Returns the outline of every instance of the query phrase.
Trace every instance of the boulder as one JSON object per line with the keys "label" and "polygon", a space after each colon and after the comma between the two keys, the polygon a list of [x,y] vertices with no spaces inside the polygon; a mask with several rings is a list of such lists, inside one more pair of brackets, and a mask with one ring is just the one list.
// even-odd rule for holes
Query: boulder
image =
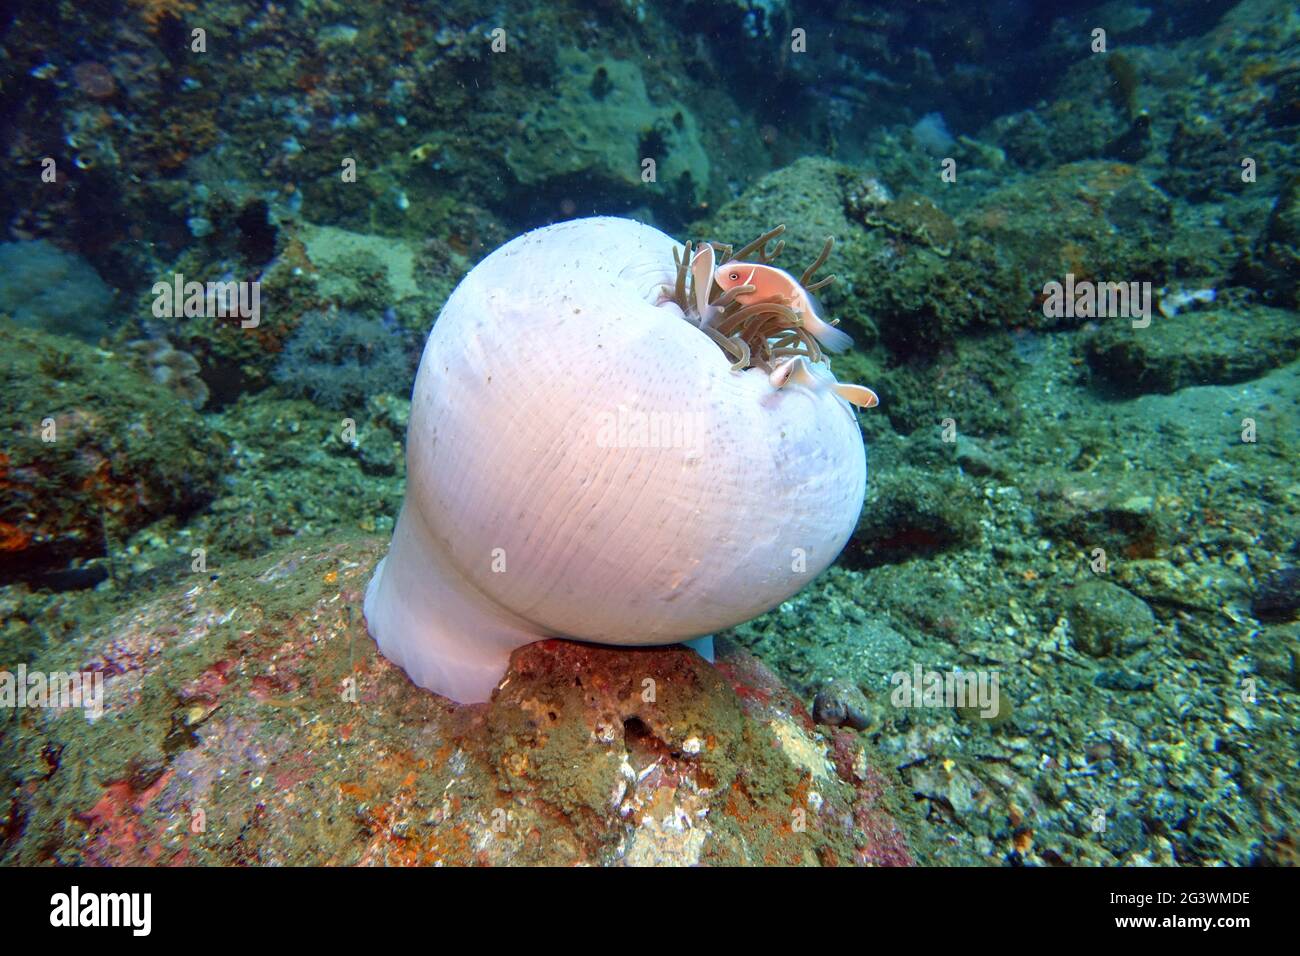
{"label": "boulder", "polygon": [[1086,342],[1084,351],[1091,371],[1097,379],[1119,394],[1170,393],[1189,386],[1229,384],[1257,377],[1300,356],[1300,324],[1292,311],[1250,304],[1242,307],[1190,312],[1167,317],[1156,316],[1148,328],[1134,328],[1127,319],[1109,319]]}
{"label": "boulder", "polygon": [[1092,657],[1126,656],[1150,643],[1155,635],[1156,624],[1153,612],[1143,600],[1118,585],[1098,579],[1086,581],[1068,592],[1065,598],[1065,612],[1069,619],[1071,639],[1075,648]]}
{"label": "boulder", "polygon": [[803,706],[755,657],[724,643],[714,666],[684,647],[626,649],[549,640],[520,649],[489,704],[459,705],[420,689],[376,651],[360,612],[363,589],[386,542],[370,537],[311,550],[291,549],[162,591],[67,643],[49,648],[28,672],[87,671],[103,675],[102,713],[23,707],[0,730],[0,760],[12,798],[0,819],[0,864],[346,864],[533,864],[910,864],[914,854],[895,814],[904,812],[886,778],[873,768],[865,734],[816,726]]}
{"label": "boulder", "polygon": [[0,409],[7,424],[0,471],[0,582],[36,578],[65,569],[70,561],[102,557],[110,544],[167,515],[186,515],[207,503],[216,494],[227,457],[227,444],[188,403],[167,387],[139,374],[126,355],[113,355],[71,338],[25,329],[10,322],[0,325],[5,343],[0,358]]}

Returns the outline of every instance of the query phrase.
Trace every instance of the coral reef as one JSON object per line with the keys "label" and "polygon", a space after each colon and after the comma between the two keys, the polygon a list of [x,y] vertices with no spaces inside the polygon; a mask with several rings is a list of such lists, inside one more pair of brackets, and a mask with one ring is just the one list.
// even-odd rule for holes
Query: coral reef
{"label": "coral reef", "polygon": [[[1022,865],[1295,865],[1300,681],[1296,586],[1300,536],[1300,179],[1300,78],[1295,5],[1262,0],[1023,3],[738,0],[682,6],[568,0],[495,10],[467,1],[354,5],[133,0],[110,7],[17,0],[5,9],[0,267],[6,437],[0,452],[0,662],[88,663],[109,673],[116,710],[103,720],[26,710],[1,726],[0,856],[5,862],[456,863],[902,862]],[[744,239],[786,222],[784,263],[809,263],[833,234],[837,280],[818,295],[856,345],[833,360],[837,377],[873,385],[882,405],[859,419],[870,462],[866,509],[842,560],[800,594],[724,636],[716,672],[675,651],[617,656],[562,644],[527,649],[494,704],[462,710],[418,694],[376,653],[355,612],[357,592],[402,501],[413,353],[459,280],[508,237],[561,219],[626,215],[685,240]],[[151,315],[152,284],[180,273],[190,280],[260,282],[262,321]],[[930,671],[1000,673],[997,711],[897,707],[890,681],[918,664]],[[1048,314],[1047,282],[1150,282],[1152,316]],[[647,675],[669,690],[652,707],[637,695]],[[188,51],[195,27],[207,29],[207,51]]]}

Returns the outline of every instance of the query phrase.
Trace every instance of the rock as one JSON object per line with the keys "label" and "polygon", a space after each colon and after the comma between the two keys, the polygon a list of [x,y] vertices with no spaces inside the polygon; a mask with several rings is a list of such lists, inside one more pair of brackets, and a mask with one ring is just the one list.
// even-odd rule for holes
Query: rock
{"label": "rock", "polygon": [[903,464],[886,472],[877,472],[871,476],[862,514],[840,561],[850,567],[868,567],[883,563],[902,561],[968,546],[979,540],[980,532],[979,520],[983,499],[969,478],[955,470],[932,472]]}
{"label": "rock", "polygon": [[958,220],[963,230],[983,236],[1011,266],[1022,284],[1017,299],[1003,304],[1002,327],[1023,326],[1034,328],[1084,324],[1088,318],[1048,317],[1042,307],[1044,287],[1048,281],[1064,282],[1067,274],[1100,282],[1127,282],[1160,278],[1169,269],[1171,233],[1181,237],[1185,230],[1175,219],[1169,202],[1141,168],[1119,163],[1091,161],[1066,164],[1013,182],[984,196]]}
{"label": "rock", "polygon": [[1066,598],[1065,608],[1070,624],[1070,637],[1075,648],[1093,657],[1127,656],[1152,641],[1155,630],[1155,615],[1146,603],[1121,587],[1110,582],[1094,579],[1085,582],[1072,590]]}
{"label": "rock", "polygon": [[1287,567],[1267,575],[1258,585],[1252,603],[1252,614],[1257,618],[1264,621],[1283,621],[1292,620],[1300,615],[1300,567]]}
{"label": "rock", "polygon": [[1060,105],[1050,113],[1039,107],[997,117],[980,135],[1003,145],[1011,161],[1028,168],[1041,168],[1102,155],[1108,142],[1126,125],[1127,111],[1122,95],[1117,95],[1119,84],[1112,71],[1109,57],[1086,57],[1075,62],[1055,84],[1054,98]]}
{"label": "rock", "polygon": [[996,709],[990,712],[984,707],[977,705],[955,707],[954,712],[959,719],[976,726],[1003,727],[1011,721],[1015,712],[1014,702],[1006,688],[999,683],[996,699]]}
{"label": "rock", "polygon": [[333,226],[297,223],[296,237],[301,241],[303,254],[319,272],[318,293],[327,301],[357,302],[374,293],[369,290],[377,284],[381,290],[373,302],[380,306],[415,306],[427,294],[421,283],[417,267],[419,252],[417,244],[403,239],[355,232]]}
{"label": "rock", "polygon": [[109,544],[166,515],[186,515],[212,498],[227,456],[225,443],[210,430],[203,418],[166,388],[133,371],[126,356],[117,357],[70,338],[40,333],[5,322],[0,331],[6,341],[0,363],[0,410],[9,427],[0,465],[0,583],[65,568],[71,560],[103,557]]}
{"label": "rock", "polygon": [[1124,668],[1113,668],[1099,672],[1093,682],[1095,686],[1107,690],[1131,692],[1147,692],[1154,689],[1155,681],[1151,678],[1134,671]]}
{"label": "rock", "polygon": [[876,722],[872,706],[860,689],[850,682],[841,678],[835,678],[828,682],[818,691],[813,704],[813,718],[819,724],[835,727],[847,726],[859,731],[868,729]]}
{"label": "rock", "polygon": [[1292,625],[1276,628],[1281,633],[1269,634],[1266,630],[1266,637],[1258,641],[1255,651],[1256,666],[1260,675],[1294,691],[1300,691],[1300,625]]}
{"label": "rock", "polygon": [[81,257],[64,251],[47,240],[0,243],[0,314],[8,314],[19,324],[53,333],[78,337],[93,343],[110,330],[114,300],[113,292],[89,263]]}
{"label": "rock", "polygon": [[1180,567],[1165,559],[1127,558],[1109,566],[1108,574],[1112,575],[1114,582],[1150,605],[1180,608],[1186,610],[1199,610],[1209,613],[1218,613],[1219,604],[1207,592],[1204,584],[1185,567]]}
{"label": "rock", "polygon": [[757,659],[721,641],[715,667],[684,647],[626,649],[548,640],[519,650],[491,703],[462,706],[419,689],[377,652],[360,615],[361,594],[386,540],[343,541],[321,550],[289,549],[157,596],[49,650],[33,669],[97,671],[105,675],[103,716],[90,722],[78,712],[23,709],[0,730],[3,785],[16,801],[0,834],[0,862],[8,864],[609,864],[909,864],[914,855],[892,809],[908,812],[871,763],[860,734],[817,728],[802,706]]}
{"label": "rock", "polygon": [[1096,548],[1103,549],[1108,562],[1120,557],[1133,559],[1154,557],[1166,544],[1170,535],[1169,523],[1156,506],[1152,490],[1143,482],[1124,473],[1066,473],[1044,481],[1034,488],[1035,501],[1034,508],[1035,519],[1045,534],[1073,542],[1092,560]]}
{"label": "rock", "polygon": [[1283,185],[1263,230],[1245,262],[1243,271],[1252,278],[1252,284],[1272,302],[1293,307],[1300,303],[1300,175],[1293,175]]}
{"label": "rock", "polygon": [[995,454],[991,453],[979,440],[960,434],[956,441],[956,458],[965,473],[979,477],[1004,476],[1005,470]]}
{"label": "rock", "polygon": [[855,244],[850,244],[845,271],[854,283],[852,292],[877,329],[881,341],[895,357],[910,361],[928,361],[951,348],[960,331],[969,328],[1007,328],[1022,313],[1029,296],[1022,290],[1021,279],[980,231],[954,221],[932,201],[906,193],[883,208],[862,215],[864,230]]}
{"label": "rock", "polygon": [[1103,320],[1102,328],[1086,341],[1085,352],[1090,369],[1097,378],[1123,394],[1169,393],[1191,385],[1229,384],[1258,376],[1267,370],[1287,364],[1300,354],[1300,325],[1291,311],[1260,306],[1181,313],[1168,318],[1155,314],[1148,328],[1133,328],[1129,319]]}
{"label": "rock", "polygon": [[[828,314],[839,319],[861,347],[878,338],[896,357],[939,366],[949,381],[923,382],[920,387],[974,391],[982,402],[985,382],[970,389],[949,355],[933,362],[936,353],[951,350],[956,332],[967,327],[1006,328],[1018,319],[1031,296],[1023,290],[1020,276],[1003,262],[998,250],[976,229],[964,229],[931,199],[911,192],[894,199],[877,180],[857,168],[821,157],[805,157],[762,178],[740,196],[688,231],[694,237],[742,244],[778,224],[788,222],[787,247],[776,264],[797,275],[816,258],[827,235],[836,237],[836,248],[825,271],[839,277],[817,295]],[[838,375],[846,356],[832,362]]]}
{"label": "rock", "polygon": [[1168,147],[1168,165],[1160,180],[1160,185],[1170,192],[1199,202],[1222,200],[1247,188],[1241,174],[1239,150],[1232,138],[1220,123],[1203,114],[1196,114],[1176,123]]}
{"label": "rock", "polygon": [[[908,434],[927,429],[939,430],[950,418],[959,435],[1015,434],[1024,419],[1023,400],[1016,389],[1024,374],[1024,365],[1016,356],[1011,337],[1001,334],[965,337],[921,356],[891,366],[869,381],[881,396],[881,408],[897,431]],[[847,363],[839,357],[835,366],[838,375],[842,367],[852,369],[852,352]],[[848,374],[849,381],[863,380]]]}
{"label": "rock", "polygon": [[948,767],[937,763],[918,765],[910,770],[913,792],[932,801],[937,801],[956,817],[967,817],[989,802],[990,795],[987,787],[965,767],[955,766]]}
{"label": "rock", "polygon": [[[196,358],[213,393],[209,409],[219,409],[270,384],[284,368],[286,350],[293,338],[311,334],[313,324],[326,339],[339,340],[331,331],[345,317],[374,320],[395,348],[410,347],[424,338],[444,300],[469,265],[465,257],[443,255],[442,244],[432,239],[421,244],[407,239],[358,232],[291,219],[280,225],[285,247],[262,273],[260,291],[261,313],[257,328],[243,328],[238,318],[216,319],[200,315],[181,320],[175,333],[178,345]],[[486,213],[479,215],[484,236],[506,238]],[[191,264],[183,258],[180,266],[187,275],[199,273],[207,260],[197,259]],[[404,373],[391,380],[395,391],[410,390]]]}
{"label": "rock", "polygon": [[[693,224],[688,231],[690,236],[739,246],[782,223],[793,224],[784,236],[785,250],[776,263],[797,275],[816,258],[827,235],[835,235],[839,244],[854,231],[845,211],[846,193],[857,180],[853,168],[823,157],[804,157],[761,178],[737,198],[723,205],[705,220]],[[843,270],[838,251],[826,268],[826,274]],[[825,304],[838,289],[836,281],[818,296]]]}
{"label": "rock", "polygon": [[[659,106],[651,101],[640,64],[633,58],[614,58],[569,47],[559,52],[552,84],[554,96],[538,96],[501,148],[506,164],[521,185],[533,192],[580,187],[587,196],[592,189],[617,199],[651,198],[686,208],[707,197],[712,170],[697,118],[689,107],[673,101]],[[648,158],[656,161],[654,180],[643,181],[643,161]]]}

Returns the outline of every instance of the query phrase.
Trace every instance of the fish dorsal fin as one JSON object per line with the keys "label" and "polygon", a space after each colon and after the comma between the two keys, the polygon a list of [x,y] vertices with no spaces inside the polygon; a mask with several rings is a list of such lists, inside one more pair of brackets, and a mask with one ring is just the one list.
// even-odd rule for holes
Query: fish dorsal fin
{"label": "fish dorsal fin", "polygon": [[794,362],[798,359],[791,359],[777,365],[769,375],[769,383],[775,388],[781,388],[786,385],[793,370]]}
{"label": "fish dorsal fin", "polygon": [[697,313],[702,317],[706,316],[709,308],[709,297],[714,279],[715,263],[716,257],[713,247],[705,242],[691,259],[690,269],[694,284],[695,303]]}
{"label": "fish dorsal fin", "polygon": [[769,375],[769,382],[776,388],[782,388],[791,383],[813,387],[821,384],[808,367],[807,362],[802,356],[796,356],[785,361],[778,365]]}

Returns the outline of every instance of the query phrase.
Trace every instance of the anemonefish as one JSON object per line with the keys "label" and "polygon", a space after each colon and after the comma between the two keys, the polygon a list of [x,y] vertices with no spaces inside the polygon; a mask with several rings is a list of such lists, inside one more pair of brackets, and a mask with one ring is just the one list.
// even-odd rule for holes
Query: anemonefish
{"label": "anemonefish", "polygon": [[873,390],[864,386],[838,382],[826,368],[817,368],[801,356],[794,356],[779,364],[769,375],[769,382],[777,389],[793,384],[816,390],[830,388],[841,398],[860,408],[870,408],[879,405],[879,398]]}
{"label": "anemonefish", "polygon": [[719,267],[714,274],[715,281],[725,291],[738,286],[754,285],[754,291],[737,295],[734,300],[744,305],[772,301],[783,302],[799,313],[805,327],[828,352],[841,353],[853,345],[851,337],[822,319],[819,305],[814,296],[802,287],[796,279],[781,269],[769,265],[738,262],[729,262]]}

